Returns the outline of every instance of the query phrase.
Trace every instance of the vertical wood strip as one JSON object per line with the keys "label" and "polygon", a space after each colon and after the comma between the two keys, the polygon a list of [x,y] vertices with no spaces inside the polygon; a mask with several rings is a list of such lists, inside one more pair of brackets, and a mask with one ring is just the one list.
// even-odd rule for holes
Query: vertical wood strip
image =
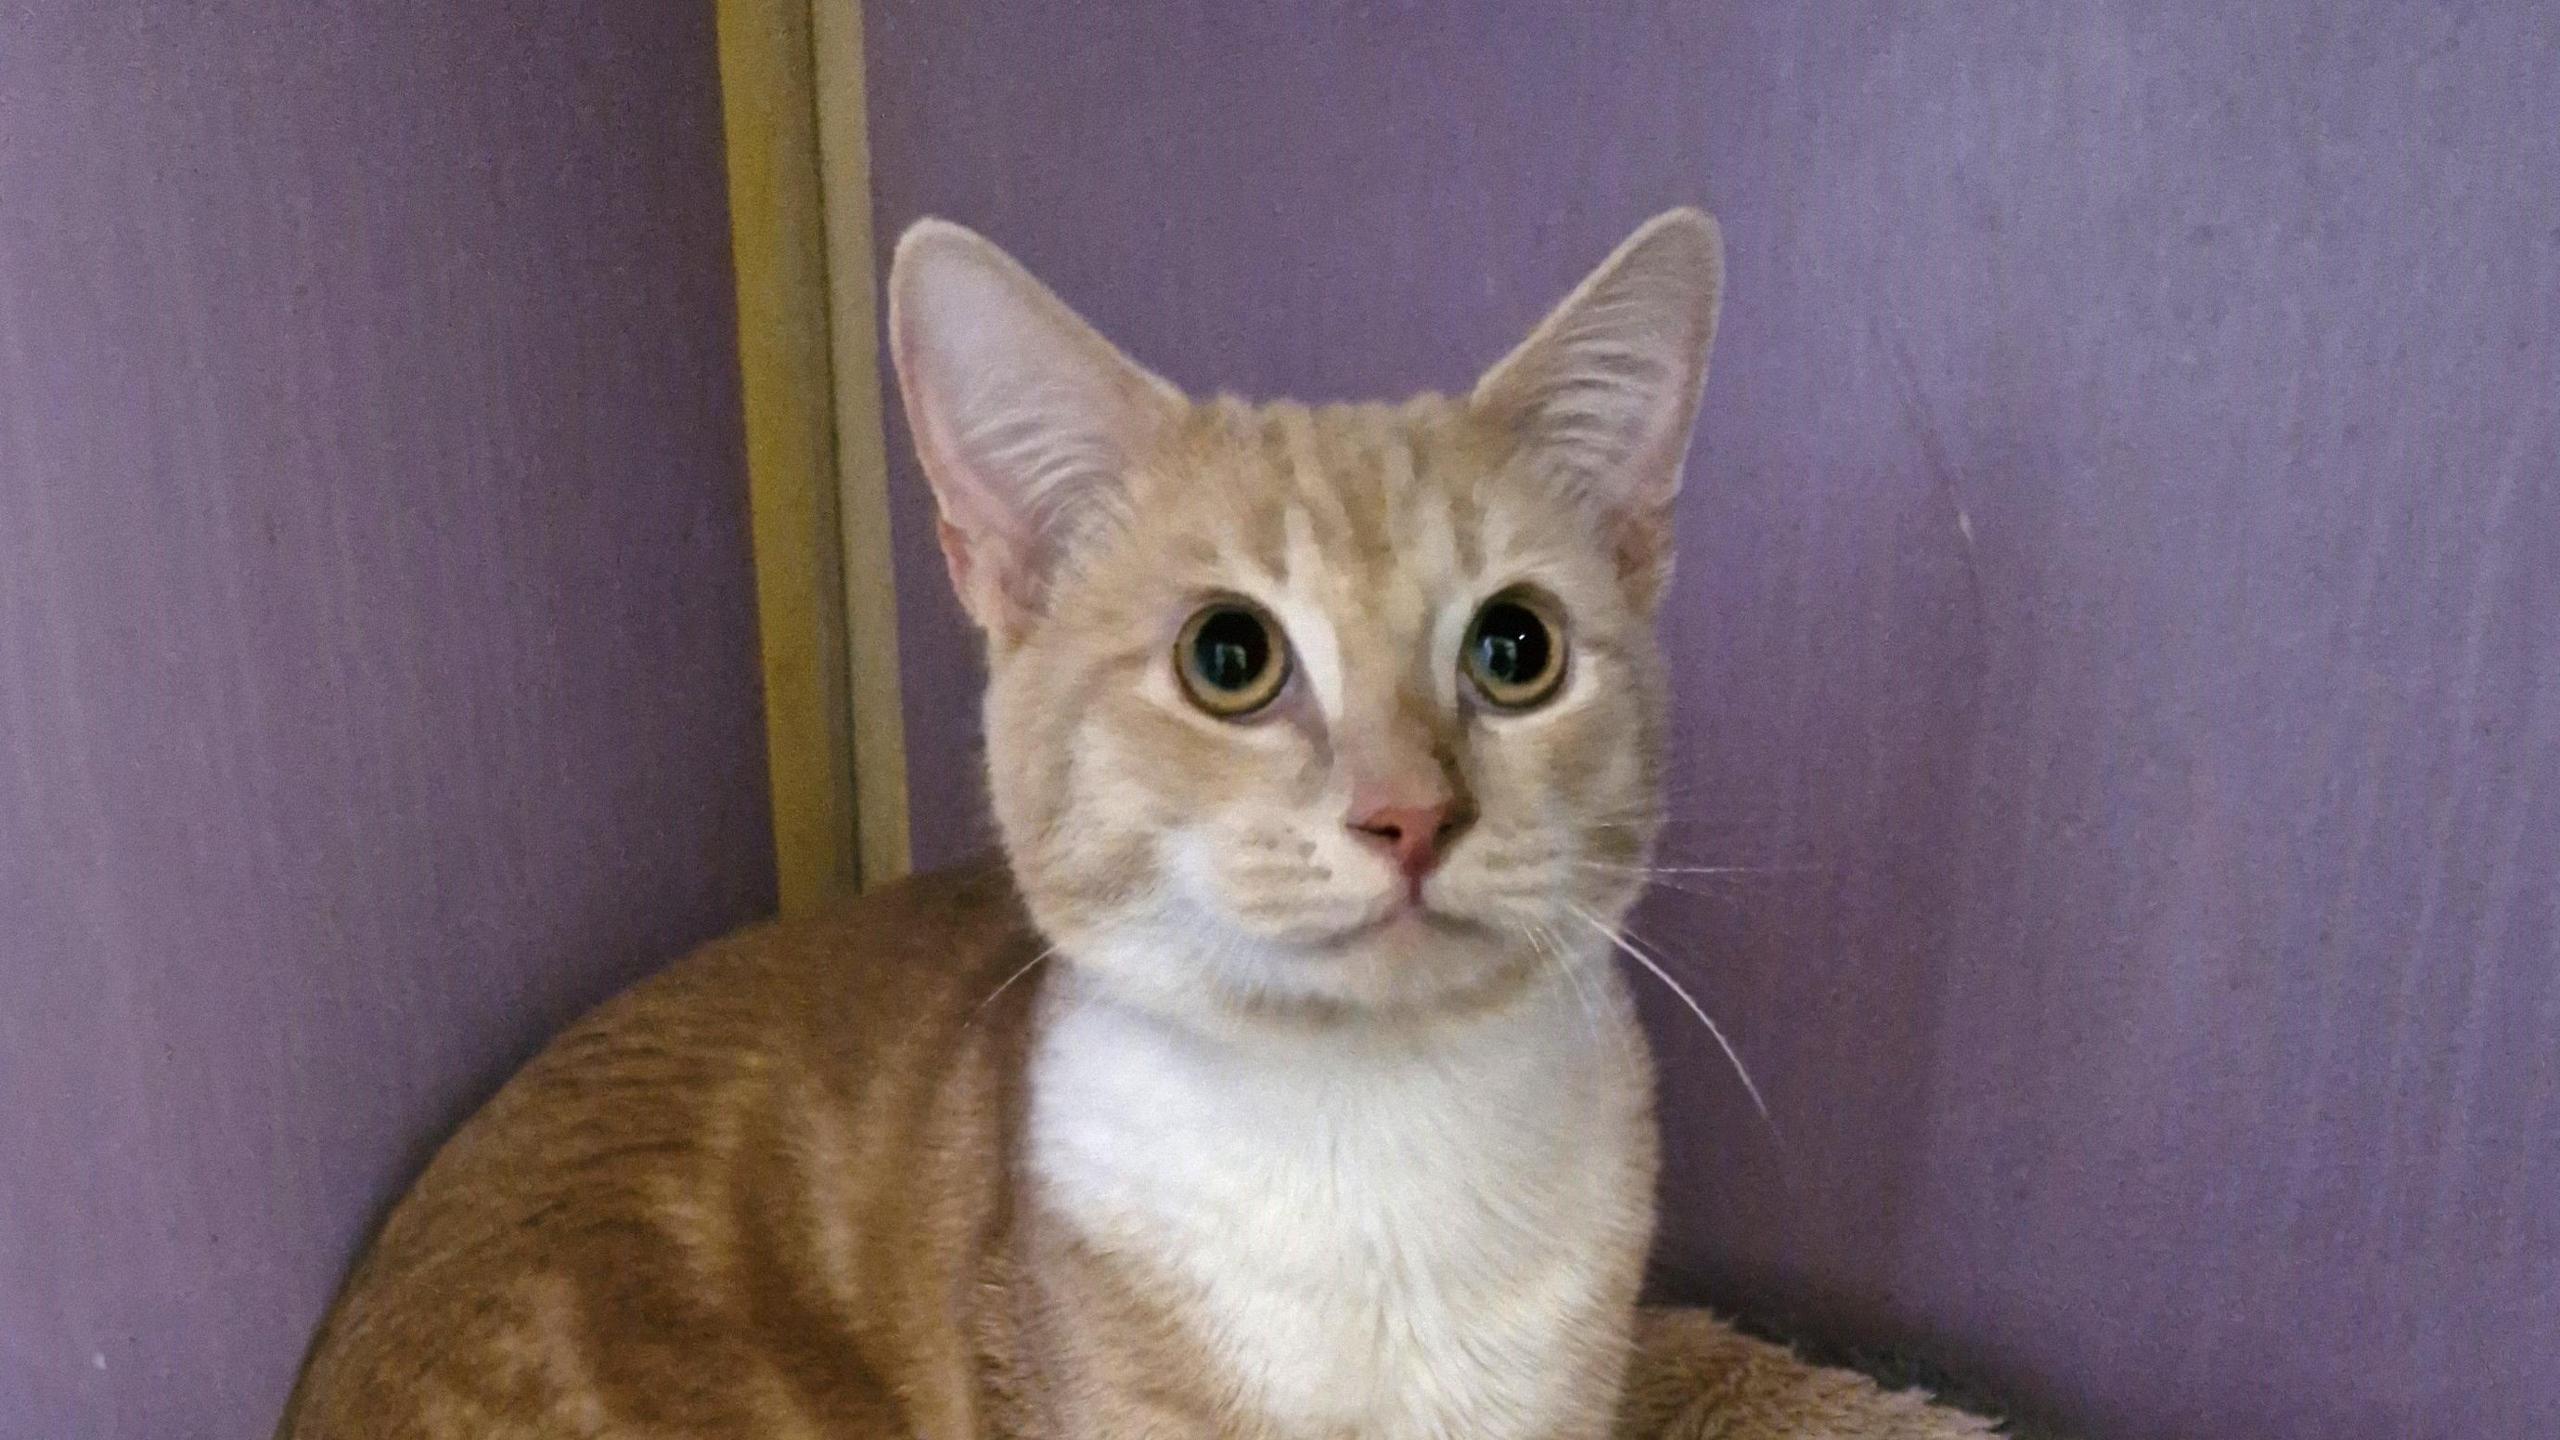
{"label": "vertical wood strip", "polygon": [[910,868],[908,796],[883,420],[862,20],[861,0],[814,0],[816,105],[834,361],[833,386],[843,590],[861,876],[866,885],[902,875]]}
{"label": "vertical wood strip", "polygon": [[834,451],[824,216],[819,174],[809,0],[718,0],[717,29],[727,148],[753,543],[756,569],[776,859],[782,913],[805,913],[855,886],[859,877],[851,709]]}

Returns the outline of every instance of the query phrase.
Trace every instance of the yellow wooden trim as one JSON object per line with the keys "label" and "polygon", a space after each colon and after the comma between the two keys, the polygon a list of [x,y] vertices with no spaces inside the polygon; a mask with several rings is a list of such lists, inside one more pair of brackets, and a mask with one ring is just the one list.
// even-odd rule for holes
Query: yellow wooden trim
{"label": "yellow wooden trim", "polygon": [[860,0],[814,0],[816,99],[832,333],[834,408],[843,586],[861,877],[865,885],[902,875],[910,868],[908,796],[882,405],[861,6]]}
{"label": "yellow wooden trim", "polygon": [[836,500],[824,216],[821,204],[809,0],[719,0],[716,20],[727,146],[751,510],[780,905],[785,914],[804,913],[853,888],[859,876],[839,510]]}

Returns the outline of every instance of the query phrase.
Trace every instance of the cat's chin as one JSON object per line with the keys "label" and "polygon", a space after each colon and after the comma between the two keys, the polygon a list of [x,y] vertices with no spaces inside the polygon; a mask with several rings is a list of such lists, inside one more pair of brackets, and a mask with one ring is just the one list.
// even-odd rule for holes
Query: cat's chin
{"label": "cat's chin", "polygon": [[1482,1012],[1518,995],[1550,962],[1534,948],[1509,942],[1481,926],[1413,909],[1399,914],[1364,932],[1304,957],[1279,983],[1341,1013],[1401,1023]]}
{"label": "cat's chin", "polygon": [[1063,946],[1074,966],[1103,992],[1145,1011],[1213,1029],[1264,1024],[1412,1023],[1482,1012],[1520,994],[1557,962],[1549,953],[1491,924],[1424,905],[1399,903],[1341,922],[1290,927],[1284,931],[1258,930],[1214,914],[1195,912],[1184,925],[1139,924]]}

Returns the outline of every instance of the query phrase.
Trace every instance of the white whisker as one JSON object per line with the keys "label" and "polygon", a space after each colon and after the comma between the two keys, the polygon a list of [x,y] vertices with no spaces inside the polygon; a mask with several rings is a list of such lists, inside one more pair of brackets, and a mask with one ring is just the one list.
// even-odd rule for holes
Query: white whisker
{"label": "white whisker", "polygon": [[1731,1065],[1760,1117],[1775,1137],[1779,1133],[1766,1103],[1735,1049],[1721,1030],[1696,999],[1670,975],[1664,967],[1627,937],[1578,905],[1569,905],[1570,912],[1592,927],[1661,982],[1685,1004],[1714,1040]]}
{"label": "white whisker", "polygon": [[1730,865],[1637,865],[1585,859],[1574,862],[1587,868],[1611,872],[1660,876],[1752,876],[1815,873],[1826,868],[1818,865],[1782,865],[1760,866]]}
{"label": "white whisker", "polygon": [[1565,953],[1560,937],[1535,922],[1524,921],[1518,928],[1518,934],[1550,964],[1562,970],[1584,1014],[1587,1032],[1596,1046],[1600,1041],[1600,1022],[1594,998],[1570,956]]}
{"label": "white whisker", "polygon": [[1012,973],[975,1007],[963,1028],[974,1024],[978,1017],[1008,989],[1042,963],[1058,953],[1054,945],[1041,951]]}
{"label": "white whisker", "polygon": [[1709,900],[1731,905],[1740,905],[1747,897],[1741,886],[1730,883],[1715,883],[1658,877],[1644,877],[1643,888],[1649,892],[1656,891]]}
{"label": "white whisker", "polygon": [[1569,863],[1588,874],[1616,880],[1633,879],[1646,886],[1702,898],[1731,902],[1740,897],[1751,880],[1828,872],[1829,867],[1818,865],[1783,866],[1707,865],[1640,865],[1579,858]]}
{"label": "white whisker", "polygon": [[1751,876],[1817,873],[1827,868],[1819,865],[1806,864],[1802,865],[1769,865],[1751,866],[1737,865],[1653,867],[1652,873],[1666,875],[1736,875]]}

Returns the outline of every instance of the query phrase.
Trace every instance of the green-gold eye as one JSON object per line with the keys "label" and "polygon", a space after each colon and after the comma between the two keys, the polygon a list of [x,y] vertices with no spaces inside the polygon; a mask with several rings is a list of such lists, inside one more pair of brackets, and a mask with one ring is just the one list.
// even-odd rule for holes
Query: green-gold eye
{"label": "green-gold eye", "polygon": [[1544,601],[1522,592],[1507,592],[1486,602],[1469,625],[1461,659],[1468,678],[1487,702],[1500,709],[1514,711],[1531,709],[1554,696],[1565,674],[1567,647],[1562,627]]}
{"label": "green-gold eye", "polygon": [[1185,624],[1175,645],[1175,668],[1188,697],[1205,712],[1223,719],[1240,719],[1261,709],[1278,694],[1289,676],[1290,660],[1287,646],[1277,627],[1254,606],[1227,599],[1201,609]]}

